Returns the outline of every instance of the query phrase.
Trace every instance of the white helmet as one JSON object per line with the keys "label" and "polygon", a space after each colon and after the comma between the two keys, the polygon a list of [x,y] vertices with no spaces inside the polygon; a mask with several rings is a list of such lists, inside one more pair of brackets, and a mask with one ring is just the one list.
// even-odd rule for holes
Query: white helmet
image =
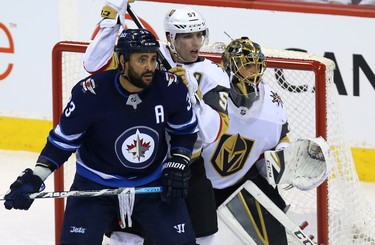
{"label": "white helmet", "polygon": [[200,13],[193,9],[189,7],[182,7],[184,8],[172,9],[168,11],[164,19],[164,32],[169,33],[170,41],[170,46],[174,52],[175,50],[174,45],[176,34],[181,33],[191,33],[203,31],[204,37],[204,42],[207,43],[208,41],[208,29],[206,25],[206,21]]}

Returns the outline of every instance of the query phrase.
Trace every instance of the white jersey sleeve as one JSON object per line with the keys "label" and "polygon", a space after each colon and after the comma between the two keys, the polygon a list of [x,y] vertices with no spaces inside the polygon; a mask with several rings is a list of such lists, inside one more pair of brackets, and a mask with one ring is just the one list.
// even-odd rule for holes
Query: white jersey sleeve
{"label": "white jersey sleeve", "polygon": [[[200,90],[204,101],[195,105],[194,110],[198,118],[200,129],[202,129],[200,132],[201,137],[204,144],[209,144],[214,142],[227,128],[224,124],[228,123],[223,121],[222,115],[227,114],[228,96],[229,88],[230,88],[228,75],[218,66],[209,60],[205,60],[202,62],[190,65],[195,70],[194,75],[198,81]],[[199,63],[201,66],[199,70],[195,68]]]}
{"label": "white jersey sleeve", "polygon": [[114,49],[118,35],[119,30],[121,25],[116,25],[112,27],[101,28],[97,34],[94,39],[89,45],[85,52],[83,59],[83,64],[86,71],[90,73],[94,73],[105,69],[106,65],[110,63],[114,53]]}
{"label": "white jersey sleeve", "polygon": [[228,94],[230,86],[229,81],[229,77],[225,71],[218,65],[207,59],[201,58],[196,62],[185,64],[174,62],[166,44],[161,44],[160,51],[171,66],[174,67],[178,65],[183,67],[188,71],[192,78],[189,79],[189,83],[195,83],[191,85],[197,88],[198,86],[204,100],[199,101],[193,108],[198,120],[198,125],[199,129],[197,142],[194,147],[193,158],[198,156],[200,153],[203,145],[213,143],[227,128],[228,121],[227,112],[227,106]]}

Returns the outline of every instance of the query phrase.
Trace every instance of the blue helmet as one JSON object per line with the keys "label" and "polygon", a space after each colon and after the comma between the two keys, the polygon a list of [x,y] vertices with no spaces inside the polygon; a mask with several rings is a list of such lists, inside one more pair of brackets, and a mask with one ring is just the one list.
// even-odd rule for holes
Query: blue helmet
{"label": "blue helmet", "polygon": [[115,48],[115,52],[117,53],[118,58],[120,58],[120,55],[124,55],[125,61],[130,61],[130,53],[141,52],[153,52],[157,53],[160,46],[154,35],[146,29],[127,29],[123,30],[119,37],[117,44]]}

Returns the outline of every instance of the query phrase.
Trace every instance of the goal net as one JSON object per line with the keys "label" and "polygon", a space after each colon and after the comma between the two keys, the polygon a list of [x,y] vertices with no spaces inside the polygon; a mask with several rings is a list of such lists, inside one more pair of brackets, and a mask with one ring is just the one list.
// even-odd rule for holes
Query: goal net
{"label": "goal net", "polygon": [[[305,232],[314,236],[314,240],[319,244],[335,244],[339,245],[352,244],[375,244],[375,216],[362,192],[350,150],[344,134],[345,130],[337,102],[337,90],[333,80],[334,64],[331,60],[302,52],[271,49],[264,48],[263,50],[267,58],[267,68],[263,79],[282,99],[288,113],[290,127],[291,131],[289,136],[293,141],[299,138],[304,138],[321,136],[326,139],[331,148],[332,156],[331,163],[331,173],[327,180],[315,190],[301,192],[294,188],[287,190],[281,190],[282,195],[290,206],[288,214],[298,225],[307,220],[308,224]],[[54,125],[57,124],[61,113],[70,96],[71,88],[79,81],[89,75],[83,68],[82,61],[82,56],[88,44],[79,42],[58,42],[53,49],[53,117]],[[74,156],[64,166],[64,168],[55,173],[55,191],[61,191],[69,188],[74,176],[75,169]],[[206,47],[201,54],[219,64],[221,59],[221,42]],[[55,209],[56,242],[57,244],[64,210],[64,200],[56,198]]]}

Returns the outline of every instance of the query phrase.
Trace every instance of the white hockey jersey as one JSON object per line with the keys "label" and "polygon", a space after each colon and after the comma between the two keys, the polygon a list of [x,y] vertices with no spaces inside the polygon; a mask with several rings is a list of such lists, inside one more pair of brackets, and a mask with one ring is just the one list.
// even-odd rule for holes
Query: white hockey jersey
{"label": "white hockey jersey", "polygon": [[[188,86],[198,87],[204,99],[205,100],[198,103],[193,107],[198,119],[199,130],[198,135],[198,139],[194,148],[193,157],[196,157],[200,152],[202,148],[202,144],[209,144],[214,142],[225,129],[222,124],[222,119],[218,112],[226,113],[228,100],[228,91],[230,87],[228,75],[219,65],[207,59],[201,59],[196,62],[186,64],[176,63],[174,62],[166,44],[161,43],[160,51],[171,66],[171,67],[180,66],[184,68],[191,75],[188,83],[195,83]],[[219,95],[206,97],[204,96],[211,91],[215,91]],[[226,88],[224,90],[220,88]]]}
{"label": "white hockey jersey", "polygon": [[207,176],[212,182],[214,188],[221,189],[234,185],[245,175],[263,153],[267,150],[273,149],[280,142],[283,126],[287,121],[287,114],[280,97],[275,93],[264,83],[259,83],[260,95],[258,100],[254,102],[250,109],[238,107],[237,108],[229,98],[228,113],[230,120],[229,129],[216,142],[205,147],[202,155],[204,159]]}

